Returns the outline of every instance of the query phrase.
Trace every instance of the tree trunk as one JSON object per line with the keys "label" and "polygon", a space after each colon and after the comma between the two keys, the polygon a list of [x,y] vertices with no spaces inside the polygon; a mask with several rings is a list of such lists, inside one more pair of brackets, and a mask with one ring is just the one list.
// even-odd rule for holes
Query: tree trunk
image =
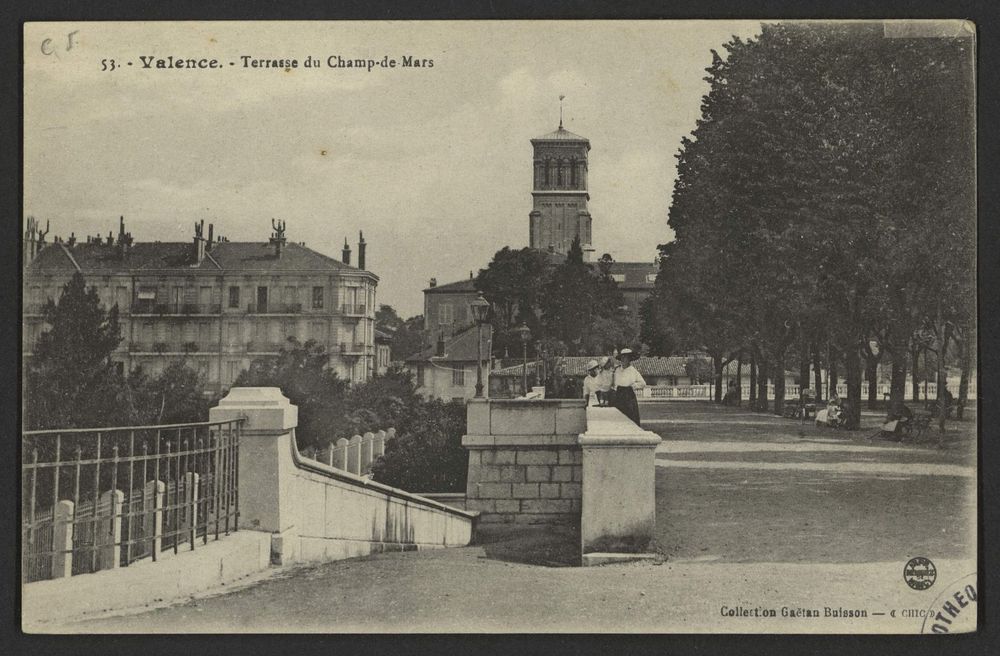
{"label": "tree trunk", "polygon": [[972,353],[972,335],[970,330],[966,328],[963,336],[964,338],[961,344],[961,355],[959,359],[961,370],[961,375],[958,399],[958,404],[956,408],[956,420],[963,420],[964,416],[964,409],[967,404],[969,385],[971,375]]}
{"label": "tree trunk", "polygon": [[761,354],[757,375],[757,404],[755,409],[759,411],[767,411],[768,407],[767,391],[768,383],[768,363],[765,356]]}
{"label": "tree trunk", "polygon": [[722,376],[723,372],[722,357],[720,356],[712,355],[714,379],[714,399],[716,404],[721,404],[722,400]]}
{"label": "tree trunk", "polygon": [[844,354],[847,389],[847,402],[845,412],[846,418],[846,428],[850,430],[857,430],[860,426],[861,396],[862,387],[861,382],[861,357],[857,345],[853,345],[846,350]]}
{"label": "tree trunk", "polygon": [[828,373],[828,399],[837,396],[838,376],[836,357],[838,356],[837,352],[831,349],[829,352]]}
{"label": "tree trunk", "polygon": [[785,389],[784,354],[782,353],[777,358],[773,368],[774,401],[773,412],[776,415],[781,416],[783,412]]}
{"label": "tree trunk", "polygon": [[821,403],[823,396],[823,390],[821,364],[821,355],[818,349],[818,345],[814,343],[811,348],[812,352],[815,386],[816,402]]}
{"label": "tree trunk", "polygon": [[[919,358],[920,352],[919,347],[914,346],[911,350],[912,372],[911,371],[912,389],[912,402],[915,404],[919,403],[919,396],[920,393],[918,371],[919,365]],[[925,365],[926,363],[926,356],[925,358]]]}
{"label": "tree trunk", "polygon": [[950,339],[951,325],[939,320],[938,325],[943,325],[943,337],[940,341],[940,345],[937,356],[937,392],[938,414],[939,438],[939,446],[943,446],[946,427],[947,408],[946,403],[947,381],[947,371],[945,366],[948,343]]}
{"label": "tree trunk", "polygon": [[749,398],[748,402],[750,409],[755,409],[757,404],[757,363],[756,348],[750,352],[749,383]]}
{"label": "tree trunk", "polygon": [[865,374],[867,378],[868,386],[868,409],[876,410],[878,399],[878,381],[877,377],[880,358],[880,352],[877,356],[868,351],[865,357]]}
{"label": "tree trunk", "polygon": [[800,353],[800,359],[799,366],[800,370],[799,374],[800,388],[800,399],[804,390],[810,387],[810,364],[808,351],[802,350]]}
{"label": "tree trunk", "polygon": [[906,356],[903,351],[891,354],[892,358],[891,380],[890,387],[890,402],[887,416],[892,417],[900,417],[905,400],[907,365]]}
{"label": "tree trunk", "polygon": [[735,390],[736,388],[736,405],[740,408],[742,401],[742,377],[743,355],[743,350],[741,349],[738,353]]}

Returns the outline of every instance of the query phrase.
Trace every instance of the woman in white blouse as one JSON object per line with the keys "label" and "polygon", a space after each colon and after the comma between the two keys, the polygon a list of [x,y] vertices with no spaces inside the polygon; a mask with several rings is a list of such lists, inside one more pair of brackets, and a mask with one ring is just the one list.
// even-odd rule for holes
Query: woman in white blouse
{"label": "woman in white blouse", "polygon": [[646,384],[642,376],[631,363],[638,357],[631,349],[626,348],[621,350],[618,357],[622,364],[614,373],[615,404],[618,409],[636,424],[640,425],[640,418],[638,404],[635,390],[644,388]]}

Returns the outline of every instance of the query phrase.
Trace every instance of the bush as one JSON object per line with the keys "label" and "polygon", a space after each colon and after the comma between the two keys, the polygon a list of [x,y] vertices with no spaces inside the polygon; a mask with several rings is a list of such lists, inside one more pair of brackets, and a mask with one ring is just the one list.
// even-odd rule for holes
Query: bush
{"label": "bush", "polygon": [[468,455],[461,445],[461,439],[466,429],[466,417],[465,404],[460,401],[444,401],[433,399],[428,401],[420,400],[410,408],[405,416],[401,416],[397,428],[397,437],[386,444],[386,453],[373,463],[373,478],[380,482],[409,491],[420,492],[465,492]]}

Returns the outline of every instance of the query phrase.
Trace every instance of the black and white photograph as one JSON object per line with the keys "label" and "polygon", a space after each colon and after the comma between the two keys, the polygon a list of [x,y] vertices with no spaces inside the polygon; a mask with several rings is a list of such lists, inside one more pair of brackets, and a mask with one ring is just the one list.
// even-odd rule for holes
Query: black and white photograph
{"label": "black and white photograph", "polygon": [[977,25],[968,20],[712,20],[627,20],[27,22],[23,27],[23,206],[21,244],[20,626],[27,634],[278,633],[965,634],[980,629],[976,78]]}

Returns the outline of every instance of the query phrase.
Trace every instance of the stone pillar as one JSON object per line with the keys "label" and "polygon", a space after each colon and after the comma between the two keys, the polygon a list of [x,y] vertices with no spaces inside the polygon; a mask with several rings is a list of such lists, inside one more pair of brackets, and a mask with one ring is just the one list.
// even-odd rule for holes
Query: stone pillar
{"label": "stone pillar", "polygon": [[581,543],[584,564],[588,564],[588,554],[602,553],[601,557],[591,562],[607,562],[608,557],[630,558],[647,551],[653,538],[655,526],[655,449],[661,440],[658,435],[641,429],[615,408],[589,407],[587,411],[587,429],[579,438],[582,454],[582,480]]}
{"label": "stone pillar", "polygon": [[374,434],[370,432],[366,432],[363,437],[361,445],[361,464],[360,468],[363,473],[369,470],[374,457]]}
{"label": "stone pillar", "polygon": [[375,458],[385,454],[385,444],[387,433],[383,430],[379,430],[376,434],[376,438],[374,454]]}
{"label": "stone pillar", "polygon": [[153,560],[157,558],[161,550],[162,534],[162,520],[165,491],[165,484],[161,481],[150,481],[145,485],[144,494],[145,513],[143,517],[143,532],[144,540],[150,540]]}
{"label": "stone pillar", "polygon": [[293,432],[297,424],[297,408],[284,397],[279,388],[233,388],[210,412],[209,421],[216,422],[245,418],[241,431],[238,460],[240,529],[247,529],[283,533],[295,524],[294,462],[291,455]]}
{"label": "stone pillar", "polygon": [[109,490],[100,495],[99,509],[107,509],[107,518],[97,522],[94,544],[97,550],[96,570],[114,569],[120,566],[122,510],[124,499],[124,493],[120,490]]}
{"label": "stone pillar", "polygon": [[192,472],[187,472],[184,478],[184,508],[181,514],[180,529],[183,533],[178,536],[178,541],[187,541],[194,549],[195,533],[198,522],[199,475]]}
{"label": "stone pillar", "polygon": [[341,438],[337,440],[331,465],[336,468],[343,470],[347,470],[347,454],[349,445],[349,441],[345,438]]}
{"label": "stone pillar", "polygon": [[52,558],[51,579],[60,578],[72,576],[74,503],[67,500],[60,500],[56,506],[53,517],[53,533],[52,548],[53,552]]}
{"label": "stone pillar", "polygon": [[361,475],[361,441],[362,439],[360,435],[355,435],[350,438],[347,450],[347,471],[356,475]]}

